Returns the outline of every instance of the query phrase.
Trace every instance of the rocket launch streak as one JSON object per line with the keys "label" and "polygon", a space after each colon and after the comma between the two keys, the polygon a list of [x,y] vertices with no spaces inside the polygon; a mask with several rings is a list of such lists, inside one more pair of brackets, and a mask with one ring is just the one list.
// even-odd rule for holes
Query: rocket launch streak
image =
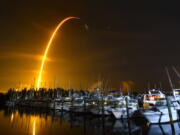
{"label": "rocket launch streak", "polygon": [[38,90],[41,86],[41,84],[42,74],[43,70],[47,55],[49,49],[56,34],[59,28],[67,21],[73,19],[81,19],[77,17],[72,17],[74,16],[70,17],[72,16],[68,17],[62,20],[57,26],[53,32],[46,47],[42,61],[39,73],[37,84],[37,88]]}

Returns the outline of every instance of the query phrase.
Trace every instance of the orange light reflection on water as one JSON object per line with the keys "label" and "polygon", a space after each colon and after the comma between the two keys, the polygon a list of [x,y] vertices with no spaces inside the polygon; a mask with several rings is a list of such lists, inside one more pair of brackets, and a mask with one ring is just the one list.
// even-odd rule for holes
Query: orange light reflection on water
{"label": "orange light reflection on water", "polygon": [[33,135],[37,134],[36,133],[36,118],[33,123]]}
{"label": "orange light reflection on water", "polygon": [[14,118],[14,114],[12,112],[11,116],[11,120],[10,120],[12,124]]}
{"label": "orange light reflection on water", "polygon": [[21,111],[15,110],[14,112],[14,110],[10,113],[5,112],[7,111],[0,111],[0,134],[9,134],[28,135],[39,135],[60,134],[80,135],[81,135],[82,129],[80,128],[78,129],[74,128],[76,129],[71,128],[71,124],[69,122],[69,116],[68,114],[64,115],[63,114],[64,118],[67,118],[67,120],[62,120],[61,117],[57,116],[59,117],[55,116],[55,117],[48,113],[35,113],[34,111],[28,110],[29,111],[25,113],[22,109]]}

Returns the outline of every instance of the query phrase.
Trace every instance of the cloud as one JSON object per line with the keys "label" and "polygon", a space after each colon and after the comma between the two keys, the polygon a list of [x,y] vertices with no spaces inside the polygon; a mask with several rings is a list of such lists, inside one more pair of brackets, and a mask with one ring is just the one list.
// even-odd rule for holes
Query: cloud
{"label": "cloud", "polygon": [[133,87],[135,83],[133,81],[129,80],[127,81],[123,81],[120,83],[121,89],[122,91],[127,92],[125,91],[130,91],[132,87]]}
{"label": "cloud", "polygon": [[93,83],[88,90],[90,91],[94,91],[95,88],[101,87],[102,83],[102,81],[98,81],[94,83]]}

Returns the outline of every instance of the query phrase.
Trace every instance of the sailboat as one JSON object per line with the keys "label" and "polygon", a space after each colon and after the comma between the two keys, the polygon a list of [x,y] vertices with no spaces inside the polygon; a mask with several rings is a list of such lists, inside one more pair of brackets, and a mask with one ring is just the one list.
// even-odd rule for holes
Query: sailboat
{"label": "sailboat", "polygon": [[125,119],[132,116],[134,112],[138,109],[138,101],[134,99],[132,99],[128,96],[122,96],[122,97],[117,99],[117,100],[114,101],[114,106],[112,106],[111,111],[115,118],[118,119]]}
{"label": "sailboat", "polygon": [[[179,118],[177,110],[180,108],[180,106],[176,101],[172,100],[167,96],[167,97],[159,91],[159,95],[158,93],[154,94],[153,93],[149,93],[148,96],[144,96],[144,101],[146,101],[144,104],[147,105],[142,113],[145,118],[149,121],[149,123],[153,124],[162,123],[167,123],[171,121],[177,121]],[[172,89],[173,91],[173,87],[171,79],[167,68],[166,67],[166,72]],[[145,104],[146,102],[151,104]],[[147,102],[148,100],[150,101],[148,102]]]}

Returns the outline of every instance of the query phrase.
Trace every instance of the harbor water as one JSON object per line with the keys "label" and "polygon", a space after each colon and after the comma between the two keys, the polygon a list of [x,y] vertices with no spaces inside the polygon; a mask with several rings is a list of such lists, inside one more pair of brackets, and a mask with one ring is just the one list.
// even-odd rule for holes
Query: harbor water
{"label": "harbor water", "polygon": [[140,120],[116,120],[111,116],[101,117],[103,116],[85,115],[81,115],[69,112],[55,111],[27,108],[12,108],[2,107],[0,110],[0,131],[1,135],[55,135],[59,134],[64,135],[147,135],[169,135],[173,134],[178,135],[180,134],[180,123],[176,122],[172,125],[168,124],[154,125],[150,125],[147,123]]}

